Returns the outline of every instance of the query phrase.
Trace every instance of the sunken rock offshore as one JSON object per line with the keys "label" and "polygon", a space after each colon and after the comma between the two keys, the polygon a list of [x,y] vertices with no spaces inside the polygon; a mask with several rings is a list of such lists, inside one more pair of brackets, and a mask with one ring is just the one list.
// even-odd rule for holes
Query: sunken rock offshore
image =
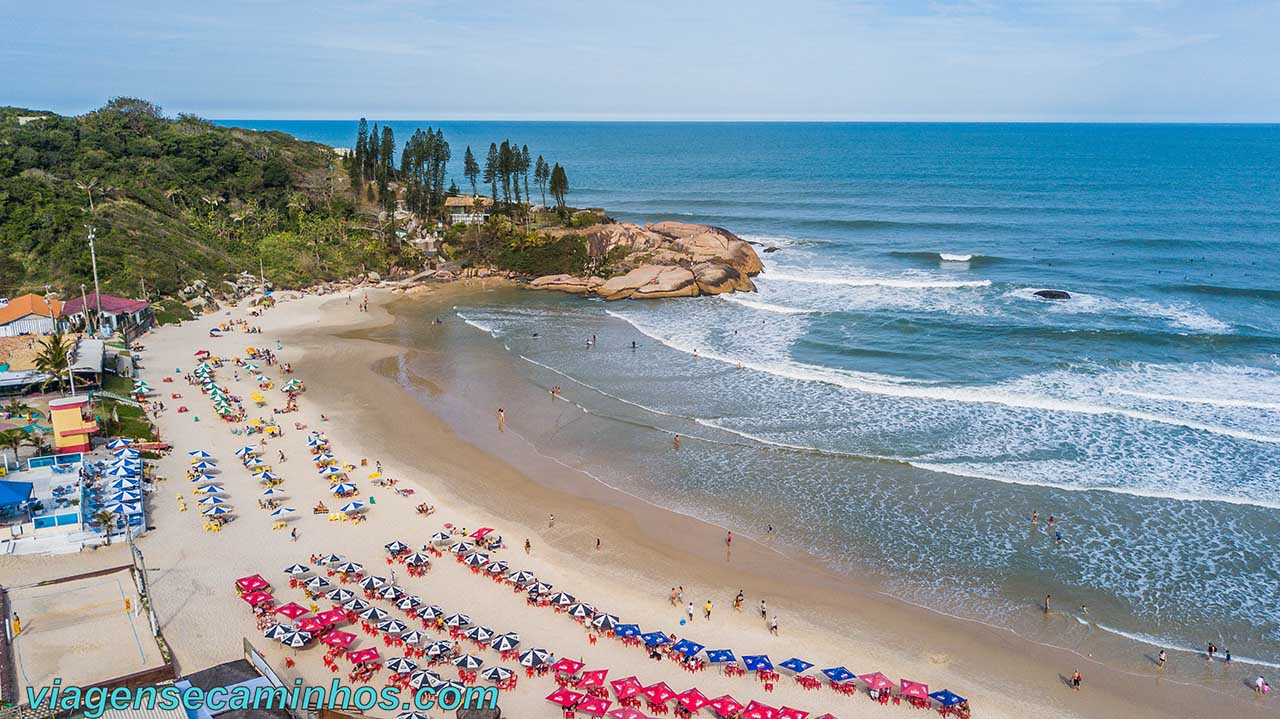
{"label": "sunken rock offshore", "polygon": [[537,278],[530,283],[531,287],[600,297],[606,300],[688,297],[756,290],[751,278],[763,270],[760,259],[750,244],[725,229],[711,226],[676,222],[658,222],[643,227],[630,223],[613,223],[598,225],[582,232],[591,258],[601,260],[608,258],[614,271],[610,277],[581,277],[565,274],[550,275]]}

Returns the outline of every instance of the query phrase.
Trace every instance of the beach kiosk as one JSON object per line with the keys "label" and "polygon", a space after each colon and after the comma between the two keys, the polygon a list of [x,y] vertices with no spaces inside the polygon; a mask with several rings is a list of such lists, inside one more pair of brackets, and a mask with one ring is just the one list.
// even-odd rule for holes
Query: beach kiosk
{"label": "beach kiosk", "polygon": [[91,417],[86,418],[85,412],[89,403],[89,397],[70,397],[49,400],[50,417],[53,428],[54,454],[61,454],[79,452],[86,452],[90,450],[90,435],[98,430],[97,422]]}

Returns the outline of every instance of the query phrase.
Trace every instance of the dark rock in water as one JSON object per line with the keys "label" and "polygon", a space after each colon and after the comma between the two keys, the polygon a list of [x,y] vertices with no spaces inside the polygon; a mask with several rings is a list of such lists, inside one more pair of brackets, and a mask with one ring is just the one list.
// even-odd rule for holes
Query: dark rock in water
{"label": "dark rock in water", "polygon": [[1039,290],[1033,293],[1039,297],[1046,299],[1057,300],[1064,300],[1072,298],[1068,292],[1060,290]]}
{"label": "dark rock in water", "polygon": [[770,246],[763,249],[763,253],[772,253],[777,251],[781,248],[774,246]]}

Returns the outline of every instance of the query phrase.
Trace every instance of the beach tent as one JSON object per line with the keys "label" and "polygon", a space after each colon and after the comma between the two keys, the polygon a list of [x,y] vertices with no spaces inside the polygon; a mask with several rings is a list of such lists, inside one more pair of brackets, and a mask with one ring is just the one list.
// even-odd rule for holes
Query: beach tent
{"label": "beach tent", "polygon": [[854,674],[844,666],[840,666],[820,670],[825,675],[826,675],[830,682],[835,683],[839,683],[846,682],[855,678]]}
{"label": "beach tent", "polygon": [[690,712],[696,712],[710,703],[710,699],[696,688],[691,688],[683,692],[676,695],[677,702]]}
{"label": "beach tent", "polygon": [[561,674],[575,674],[585,666],[583,662],[564,657],[556,661],[551,667],[552,671]]}
{"label": "beach tent", "polygon": [[725,663],[736,662],[736,658],[734,654],[731,650],[723,649],[718,650],[706,650],[706,655],[710,663]]}
{"label": "beach tent", "polygon": [[766,671],[774,669],[772,663],[767,655],[743,655],[742,660],[747,670],[754,671],[758,671],[762,670]]}
{"label": "beach tent", "polygon": [[580,702],[573,708],[577,712],[581,712],[588,715],[595,716],[603,716],[612,704],[612,700],[606,698],[596,697],[588,697]]}
{"label": "beach tent", "polygon": [[255,574],[239,578],[235,580],[235,585],[240,591],[249,592],[261,590],[270,586],[266,579],[259,574]]}
{"label": "beach tent", "polygon": [[927,685],[925,684],[905,679],[900,679],[900,695],[916,699],[926,700],[930,699]]}
{"label": "beach tent", "polygon": [[749,702],[742,713],[743,719],[776,719],[778,710],[772,706],[758,702],[753,700]]}
{"label": "beach tent", "polygon": [[802,673],[813,667],[813,663],[794,657],[781,663],[780,666],[789,670],[796,674]]}
{"label": "beach tent", "polygon": [[247,603],[254,606],[273,601],[273,596],[265,591],[254,591],[241,595],[241,599]]}
{"label": "beach tent", "polygon": [[297,629],[315,633],[325,631],[329,625],[317,617],[308,617],[296,622],[295,627]]}
{"label": "beach tent", "polygon": [[610,685],[613,689],[616,697],[620,700],[627,699],[642,692],[644,687],[634,675],[626,678],[611,681]]}
{"label": "beach tent", "polygon": [[638,625],[634,624],[618,624],[614,630],[616,635],[625,638],[629,638],[641,636],[642,631]]}
{"label": "beach tent", "polygon": [[651,647],[664,645],[670,643],[670,639],[664,632],[650,632],[640,635],[646,645]]}
{"label": "beach tent", "polygon": [[638,710],[631,707],[622,707],[610,710],[606,715],[611,719],[648,719],[647,716]]}
{"label": "beach tent", "polygon": [[665,681],[661,681],[644,688],[641,693],[655,703],[662,704],[674,698],[676,694]]}
{"label": "beach tent", "polygon": [[743,705],[727,694],[712,700],[707,704],[722,716],[726,716],[735,714],[743,709]]}
{"label": "beach tent", "polygon": [[609,669],[598,669],[584,672],[576,683],[576,687],[581,688],[604,687]]}
{"label": "beach tent", "polygon": [[348,657],[353,664],[362,664],[376,661],[381,657],[377,648],[367,648],[362,650],[348,654]]}
{"label": "beach tent", "polygon": [[291,602],[275,609],[276,613],[285,616],[291,620],[295,620],[308,613],[308,609],[294,602]]}
{"label": "beach tent", "polygon": [[704,645],[697,643],[687,639],[681,639],[672,646],[673,650],[687,657],[693,658],[704,649]]}
{"label": "beach tent", "polygon": [[777,719],[807,719],[809,712],[789,707],[785,705],[777,710]]}
{"label": "beach tent", "polygon": [[559,688],[551,694],[546,697],[547,701],[551,702],[567,709],[571,708],[580,701],[585,698],[585,695],[565,688]]}
{"label": "beach tent", "polygon": [[348,620],[346,612],[339,608],[335,607],[328,610],[316,614],[316,618],[327,625],[334,625],[345,622]]}
{"label": "beach tent", "polygon": [[944,707],[951,707],[968,701],[963,697],[959,696],[948,690],[945,689],[929,694],[929,697]]}
{"label": "beach tent", "polygon": [[882,691],[890,689],[894,686],[893,682],[880,672],[860,675],[858,677],[869,689],[874,690]]}

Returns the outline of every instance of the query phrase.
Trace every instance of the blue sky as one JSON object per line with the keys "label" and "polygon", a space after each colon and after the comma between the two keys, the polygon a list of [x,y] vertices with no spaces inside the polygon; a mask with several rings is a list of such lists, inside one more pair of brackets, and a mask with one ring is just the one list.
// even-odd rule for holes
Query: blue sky
{"label": "blue sky", "polygon": [[210,118],[567,119],[750,119],[1280,122],[1280,1],[1190,0],[792,0],[783,3],[748,0],[556,0],[477,3],[394,0],[218,1],[150,0],[25,2],[0,0],[6,31],[1,47],[0,103],[77,113],[100,105],[116,94],[154,99],[170,113],[193,112]]}

